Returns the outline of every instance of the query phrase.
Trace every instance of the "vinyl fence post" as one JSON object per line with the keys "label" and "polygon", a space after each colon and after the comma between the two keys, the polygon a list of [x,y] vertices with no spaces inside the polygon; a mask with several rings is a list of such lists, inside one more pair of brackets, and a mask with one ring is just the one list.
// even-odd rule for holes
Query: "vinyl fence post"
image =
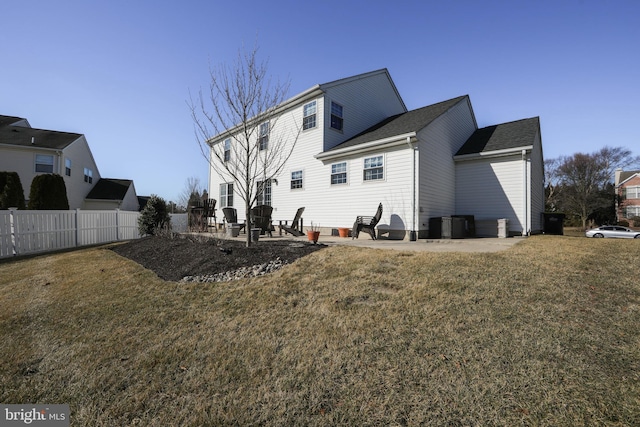
{"label": "vinyl fence post", "polygon": [[74,232],[75,238],[75,242],[74,246],[78,248],[79,242],[79,221],[80,209],[76,207],[75,212],[74,220],[75,234]]}
{"label": "vinyl fence post", "polygon": [[120,241],[120,210],[118,207],[116,210],[116,241]]}
{"label": "vinyl fence post", "polygon": [[15,234],[14,215],[15,209],[13,208],[9,208],[10,218],[10,231],[11,239],[12,251],[12,255],[15,256],[17,255],[16,248],[16,238]]}

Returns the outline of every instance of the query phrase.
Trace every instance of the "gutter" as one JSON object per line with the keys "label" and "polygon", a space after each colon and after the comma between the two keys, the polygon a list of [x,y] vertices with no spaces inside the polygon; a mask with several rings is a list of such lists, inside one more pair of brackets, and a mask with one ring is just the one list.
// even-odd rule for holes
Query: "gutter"
{"label": "gutter", "polygon": [[335,159],[348,155],[353,155],[371,151],[375,149],[380,149],[403,145],[409,142],[416,142],[416,132],[410,132],[404,134],[356,145],[339,149],[334,149],[326,152],[322,152],[314,156],[317,159],[323,161]]}
{"label": "gutter", "polygon": [[465,154],[461,155],[457,155],[453,157],[455,161],[460,161],[475,160],[484,158],[501,157],[513,155],[517,154],[523,151],[529,151],[533,150],[533,145],[526,146],[518,147],[513,148],[498,150],[476,153]]}

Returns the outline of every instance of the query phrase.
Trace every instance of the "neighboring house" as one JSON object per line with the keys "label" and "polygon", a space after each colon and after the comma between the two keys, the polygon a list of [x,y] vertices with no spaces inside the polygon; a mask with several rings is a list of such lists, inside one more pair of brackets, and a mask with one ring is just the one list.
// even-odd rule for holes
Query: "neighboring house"
{"label": "neighboring house", "polygon": [[624,220],[629,221],[630,225],[633,225],[631,219],[635,217],[640,217],[640,171],[624,171],[619,169],[615,171],[615,186],[618,196],[617,212],[616,212],[618,222]]}
{"label": "neighboring house", "polygon": [[[408,112],[387,70],[383,69],[312,87],[281,105],[282,115],[275,126],[290,126],[292,135],[301,127],[298,139],[282,175],[263,185],[266,190],[260,200],[274,207],[273,219],[291,219],[299,206],[305,206],[304,224],[320,224],[325,233],[337,227],[351,227],[357,215],[373,215],[379,202],[385,207],[377,229],[389,238],[407,238],[414,232],[420,237],[427,237],[430,218],[457,215],[474,215],[479,235],[497,235],[497,219],[509,219],[509,234],[525,235],[542,231],[542,213],[544,209],[543,166],[539,118],[534,118],[478,129],[469,96],[462,96]],[[233,197],[233,183],[214,162],[210,175],[210,195],[217,195],[219,208],[229,204],[238,208],[238,216],[244,216],[240,197]],[[211,145],[225,144],[226,134],[210,140]],[[272,133],[283,129],[270,129]]]}
{"label": "neighboring house", "polygon": [[84,209],[93,210],[108,210],[117,209],[129,211],[139,211],[139,200],[132,180],[111,179],[101,178],[87,195],[85,199]]}
{"label": "neighboring house", "polygon": [[[89,201],[89,208],[84,204],[87,196],[102,179],[85,136],[80,134],[32,128],[27,119],[10,116],[0,116],[0,171],[14,171],[18,173],[24,190],[26,200],[28,201],[32,179],[37,175],[44,173],[53,173],[62,176],[65,182],[70,209],[95,209],[96,203]],[[111,205],[115,206],[121,201],[127,201],[129,197],[122,199],[114,199]],[[137,201],[134,207],[128,210],[137,210]],[[135,195],[132,182],[131,187]],[[124,206],[119,208],[125,210]]]}

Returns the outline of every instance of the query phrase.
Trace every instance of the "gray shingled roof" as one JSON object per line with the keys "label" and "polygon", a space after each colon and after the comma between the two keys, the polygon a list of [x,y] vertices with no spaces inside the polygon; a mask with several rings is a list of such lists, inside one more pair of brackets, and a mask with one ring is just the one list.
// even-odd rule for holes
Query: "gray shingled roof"
{"label": "gray shingled roof", "polygon": [[6,126],[8,126],[14,123],[24,120],[23,118],[12,116],[8,116],[0,115],[0,128]]}
{"label": "gray shingled roof", "polygon": [[131,180],[115,179],[101,178],[87,195],[86,199],[113,200],[123,200],[132,182]]}
{"label": "gray shingled roof", "polygon": [[619,181],[620,183],[623,182],[631,177],[636,174],[640,174],[640,171],[622,171],[620,174]]}
{"label": "gray shingled roof", "polygon": [[469,96],[465,95],[435,104],[389,117],[352,138],[347,140],[327,151],[328,152],[369,142],[376,141],[413,132],[417,132],[425,127],[438,117],[443,114],[455,105]]}
{"label": "gray shingled roof", "polygon": [[487,127],[476,130],[455,155],[474,154],[484,152],[488,152],[515,148],[533,145],[535,137],[539,129],[539,117],[535,117]]}
{"label": "gray shingled roof", "polygon": [[0,144],[14,145],[18,146],[57,149],[63,149],[75,141],[83,135],[79,134],[63,132],[30,128],[21,126],[7,126],[0,127]]}

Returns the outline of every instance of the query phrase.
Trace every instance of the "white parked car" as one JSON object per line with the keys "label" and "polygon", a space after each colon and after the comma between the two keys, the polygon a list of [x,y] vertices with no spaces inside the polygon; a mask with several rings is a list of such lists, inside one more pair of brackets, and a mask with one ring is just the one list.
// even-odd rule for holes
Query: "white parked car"
{"label": "white parked car", "polygon": [[629,228],[620,226],[602,226],[589,230],[585,233],[586,237],[603,238],[636,238],[640,239],[640,231],[635,231]]}

